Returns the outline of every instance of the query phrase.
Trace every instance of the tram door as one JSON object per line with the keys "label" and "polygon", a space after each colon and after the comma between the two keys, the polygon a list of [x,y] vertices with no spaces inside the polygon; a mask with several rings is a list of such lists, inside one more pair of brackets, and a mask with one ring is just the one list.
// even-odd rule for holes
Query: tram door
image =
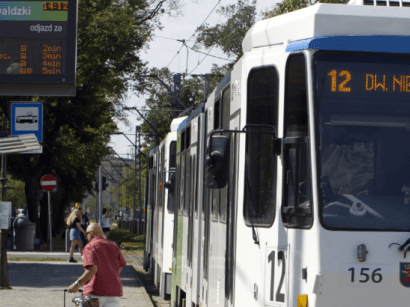
{"label": "tram door", "polygon": [[[215,194],[219,194],[219,229],[223,231],[224,240],[220,240],[221,244],[218,252],[223,262],[219,265],[223,269],[221,281],[220,295],[219,302],[221,306],[230,307],[233,303],[233,285],[234,263],[234,238],[235,240],[234,229],[236,206],[235,198],[236,168],[237,136],[234,134],[229,134],[229,167],[230,171],[227,185],[223,189],[212,190],[215,199]],[[226,130],[237,129],[239,125],[239,115],[231,121],[231,90],[229,84],[222,92],[222,94],[215,104],[215,117],[220,117],[214,119],[214,129],[221,129]]]}
{"label": "tram door", "polygon": [[292,280],[294,284],[289,284],[288,296],[294,297],[293,293],[301,293],[302,288],[307,279],[307,270],[300,256],[294,256],[302,253],[303,243],[302,238],[306,238],[313,221],[312,212],[311,173],[308,136],[308,112],[306,88],[305,58],[303,53],[289,56],[286,68],[286,84],[284,115],[284,129],[283,152],[282,160],[283,162],[283,173],[282,216],[283,226],[294,234],[287,238],[288,245],[291,247],[288,251],[288,267],[293,268],[292,272],[287,273],[288,280]]}

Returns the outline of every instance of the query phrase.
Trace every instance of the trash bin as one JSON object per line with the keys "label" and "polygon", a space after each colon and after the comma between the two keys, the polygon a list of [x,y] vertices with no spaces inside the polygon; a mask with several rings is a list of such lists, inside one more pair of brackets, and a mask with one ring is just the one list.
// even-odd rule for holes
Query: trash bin
{"label": "trash bin", "polygon": [[30,251],[34,250],[34,245],[35,231],[36,225],[30,221],[26,216],[18,216],[14,221],[13,225],[15,232],[15,246],[17,250],[21,250]]}

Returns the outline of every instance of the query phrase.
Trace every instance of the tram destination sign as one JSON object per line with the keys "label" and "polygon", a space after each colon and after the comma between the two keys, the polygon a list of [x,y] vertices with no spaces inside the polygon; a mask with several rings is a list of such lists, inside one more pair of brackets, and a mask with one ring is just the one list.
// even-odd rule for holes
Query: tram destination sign
{"label": "tram destination sign", "polygon": [[0,1],[0,95],[7,95],[30,96],[34,95],[45,96],[75,96],[77,24],[77,0],[55,1],[46,1]]}
{"label": "tram destination sign", "polygon": [[355,99],[368,100],[373,102],[378,101],[383,101],[391,103],[393,101],[408,101],[410,93],[410,58],[407,56],[389,55],[349,54],[328,54],[324,53],[317,56],[316,64],[318,93],[318,98],[324,97],[348,100],[354,103]]}

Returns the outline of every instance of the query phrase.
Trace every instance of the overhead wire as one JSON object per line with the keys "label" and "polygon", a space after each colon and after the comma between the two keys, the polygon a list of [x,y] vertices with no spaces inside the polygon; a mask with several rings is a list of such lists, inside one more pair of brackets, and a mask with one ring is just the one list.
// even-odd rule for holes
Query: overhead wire
{"label": "overhead wire", "polygon": [[[211,15],[219,4],[220,4],[221,0],[218,0],[218,1],[211,11],[205,19],[201,24],[194,32],[189,39],[184,42],[186,42],[190,41],[195,35],[197,31],[197,29],[203,25]],[[167,69],[171,63],[172,63],[175,58],[179,53],[181,51],[185,44],[182,44],[181,48],[180,48],[172,59],[168,64],[166,67]]]}
{"label": "overhead wire", "polygon": [[220,59],[228,61],[232,61],[233,63],[233,60],[232,59],[228,59],[216,56],[209,54],[209,52],[207,53],[200,51],[189,46],[186,46],[190,49],[198,53],[201,53],[206,55],[209,56]]}
{"label": "overhead wire", "polygon": [[[193,70],[192,69],[188,75],[191,75],[193,71],[195,71],[200,65],[208,55],[205,55],[202,59]],[[214,47],[213,45],[210,49],[208,54],[211,52]]]}

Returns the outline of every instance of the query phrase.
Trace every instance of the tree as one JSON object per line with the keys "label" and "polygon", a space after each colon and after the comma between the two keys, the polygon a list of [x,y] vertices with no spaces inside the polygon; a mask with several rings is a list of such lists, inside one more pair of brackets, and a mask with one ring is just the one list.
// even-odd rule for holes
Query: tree
{"label": "tree", "polygon": [[242,41],[248,31],[255,22],[256,14],[256,0],[238,0],[237,4],[229,5],[222,7],[216,12],[227,18],[225,23],[218,24],[212,27],[211,28],[208,23],[201,26],[196,30],[200,33],[197,35],[195,48],[203,47],[207,49],[214,47],[219,47],[227,56],[235,56],[237,61],[242,55]]}
{"label": "tree", "polygon": [[[162,83],[155,78],[151,78],[151,82],[145,86],[145,93],[149,98],[145,100],[149,111],[144,115],[145,119],[141,126],[141,133],[144,137],[144,144],[143,144],[145,156],[147,156],[150,148],[158,145],[170,130],[170,126],[172,119],[172,102],[173,96]],[[185,75],[181,75],[181,102],[189,108],[180,116],[186,116],[204,101],[204,88],[205,76],[196,75],[196,76],[185,77]],[[149,74],[156,75],[166,84],[168,88],[173,89],[173,80],[174,74],[167,68],[158,69],[157,67],[150,70]],[[229,66],[225,66],[221,68],[215,65],[210,72],[210,83],[209,88],[211,89],[218,84],[229,70]],[[142,161],[146,163],[146,158],[142,156]],[[181,113],[185,110],[180,110],[177,112]]]}
{"label": "tree", "polygon": [[[128,88],[127,81],[133,79],[136,90],[141,90],[144,85],[144,79],[140,77],[145,71],[145,65],[140,58],[139,53],[149,40],[153,29],[160,26],[159,18],[161,14],[171,13],[178,5],[178,0],[131,0],[126,2],[120,1],[99,0],[93,1],[86,0],[79,3],[77,60],[77,97],[39,97],[33,99],[44,101],[44,134],[43,155],[11,155],[9,161],[10,171],[15,178],[23,179],[25,183],[25,191],[30,220],[37,224],[37,233],[46,236],[41,231],[38,218],[37,207],[40,177],[46,173],[55,174],[58,180],[58,192],[53,195],[53,230],[57,230],[63,226],[64,207],[71,202],[81,200],[85,191],[91,191],[96,168],[108,153],[109,133],[117,129],[113,118],[123,119],[122,106],[122,97]],[[29,97],[1,98],[0,106],[7,117],[9,100],[29,100]],[[41,200],[41,223],[46,225],[46,201]]]}
{"label": "tree", "polygon": [[25,188],[25,184],[23,181],[19,180],[13,179],[9,173],[7,176],[7,184],[8,188],[7,195],[7,201],[13,202],[12,203],[13,210],[14,209],[22,209],[26,207],[26,198],[24,192]]}
{"label": "tree", "polygon": [[313,0],[312,1],[304,0],[285,0],[280,3],[277,3],[274,8],[269,10],[269,9],[264,12],[262,12],[262,16],[265,18],[270,18],[279,15],[294,11],[299,9],[307,7],[317,3],[335,3],[344,4],[348,2],[350,0],[321,0],[317,1]]}

